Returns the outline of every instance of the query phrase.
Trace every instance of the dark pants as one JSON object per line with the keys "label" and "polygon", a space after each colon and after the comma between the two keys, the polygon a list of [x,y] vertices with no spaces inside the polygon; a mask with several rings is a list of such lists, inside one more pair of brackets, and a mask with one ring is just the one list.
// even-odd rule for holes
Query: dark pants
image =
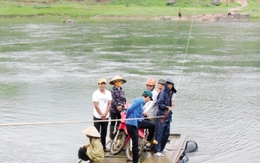
{"label": "dark pants", "polygon": [[148,138],[147,136],[147,141],[151,141],[153,138],[155,129],[155,125],[152,121],[146,120],[142,120],[144,121],[138,122],[138,128],[148,129],[149,133]]}
{"label": "dark pants", "polygon": [[169,137],[170,131],[170,123],[169,121],[165,121],[161,122],[161,118],[158,118],[157,121],[157,128],[156,139],[158,143],[155,147],[155,152],[162,152],[164,149],[166,145],[167,141]]}
{"label": "dark pants", "polygon": [[[101,135],[101,142],[102,144],[104,149],[106,149],[106,139],[107,131],[108,121],[106,122],[94,122],[94,125]],[[103,120],[101,119],[94,117],[94,120]],[[106,120],[108,120],[107,118]]]}
{"label": "dark pants", "polygon": [[139,159],[138,152],[138,128],[136,126],[130,125],[126,125],[127,129],[127,131],[132,140],[132,149],[133,159],[133,163],[138,163],[138,157]]}
{"label": "dark pants", "polygon": [[78,158],[84,160],[84,161],[88,161],[89,159],[87,155],[86,156],[87,149],[85,148],[80,147],[79,151],[78,152]]}
{"label": "dark pants", "polygon": [[[112,120],[117,119],[121,119],[121,115],[120,112],[115,113],[111,111],[110,113],[111,119],[111,120],[114,119]],[[111,121],[111,122],[110,126],[114,126],[117,125],[118,126],[120,122],[121,121]]]}

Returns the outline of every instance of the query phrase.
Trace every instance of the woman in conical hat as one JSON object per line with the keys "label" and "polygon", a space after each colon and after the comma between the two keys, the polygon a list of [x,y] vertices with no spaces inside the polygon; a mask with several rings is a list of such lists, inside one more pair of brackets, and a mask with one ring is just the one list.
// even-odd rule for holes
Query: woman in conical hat
{"label": "woman in conical hat", "polygon": [[89,137],[94,137],[99,138],[102,136],[100,134],[94,126],[91,126],[87,128],[82,131],[85,135]]}
{"label": "woman in conical hat", "polygon": [[[123,88],[120,86],[125,83],[126,83],[126,80],[120,76],[119,75],[115,75],[113,79],[108,83],[111,85],[113,85],[112,89],[109,91],[111,91],[112,99],[110,112],[111,120],[117,119],[121,119],[120,111],[124,108],[124,104],[126,103],[126,97]],[[115,127],[116,123],[120,123],[119,121],[111,121],[110,126],[110,139],[113,139]],[[119,124],[117,124],[118,127]]]}
{"label": "woman in conical hat", "polygon": [[85,145],[79,149],[78,154],[79,159],[83,159],[81,160],[87,161],[89,160],[93,162],[103,162],[104,160],[104,155],[103,146],[100,139],[101,135],[100,134],[94,126],[90,126],[82,131],[89,139],[90,144],[86,145]]}
{"label": "woman in conical hat", "polygon": [[122,83],[121,84],[127,83],[126,82],[126,80],[120,76],[119,75],[115,75],[113,79],[110,79],[112,80],[108,83],[111,85],[116,85],[114,84],[118,81]]}

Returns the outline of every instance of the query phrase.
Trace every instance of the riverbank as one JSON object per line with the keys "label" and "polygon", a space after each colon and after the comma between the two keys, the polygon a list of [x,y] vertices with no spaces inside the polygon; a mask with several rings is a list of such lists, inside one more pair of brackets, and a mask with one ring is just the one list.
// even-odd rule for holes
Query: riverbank
{"label": "riverbank", "polygon": [[[116,19],[133,20],[131,19],[140,20],[153,20],[159,17],[171,17],[171,20],[179,20],[177,14],[179,9],[181,8],[183,16],[181,20],[188,20],[192,18],[194,6],[193,1],[187,1],[190,3],[178,3],[168,6],[167,6],[165,2],[156,3],[154,0],[150,0],[149,3],[140,4],[133,0],[132,4],[122,0],[116,4],[117,1],[102,1],[98,2],[91,0],[70,1],[60,0],[39,1],[31,0],[24,0],[23,2],[17,1],[0,1],[0,18],[5,20],[8,19],[19,19],[42,20],[64,21],[68,19],[72,19],[80,22],[83,21],[88,21],[104,19]],[[251,0],[248,5],[241,8],[240,4],[236,2],[226,4],[222,3],[218,7],[210,3],[211,1],[200,2],[195,5],[195,16],[200,17],[205,14],[207,17],[218,14],[226,15],[230,12],[234,12],[245,13],[250,15],[251,20],[260,20],[260,11],[257,9],[260,8],[260,4],[259,0]],[[240,10],[233,10],[239,7]],[[207,20],[206,18],[201,20]]]}

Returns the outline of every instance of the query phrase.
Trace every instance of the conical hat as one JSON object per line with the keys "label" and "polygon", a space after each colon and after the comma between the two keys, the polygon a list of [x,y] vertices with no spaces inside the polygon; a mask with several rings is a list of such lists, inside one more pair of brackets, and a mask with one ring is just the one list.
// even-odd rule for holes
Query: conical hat
{"label": "conical hat", "polygon": [[122,84],[127,82],[126,81],[126,80],[120,76],[118,75],[116,75],[109,83],[110,85],[114,85],[114,81],[121,80],[122,82]]}
{"label": "conical hat", "polygon": [[100,134],[94,126],[91,126],[87,128],[82,131],[82,132],[88,136],[95,137],[101,137]]}

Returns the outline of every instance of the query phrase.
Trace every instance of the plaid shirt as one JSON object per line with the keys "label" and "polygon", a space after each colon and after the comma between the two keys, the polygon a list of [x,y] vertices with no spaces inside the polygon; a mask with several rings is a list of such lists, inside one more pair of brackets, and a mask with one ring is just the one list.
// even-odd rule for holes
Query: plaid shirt
{"label": "plaid shirt", "polygon": [[118,88],[114,86],[113,87],[111,90],[112,99],[111,108],[111,112],[116,113],[118,113],[117,107],[126,103],[126,97],[124,92],[122,88],[123,87]]}

